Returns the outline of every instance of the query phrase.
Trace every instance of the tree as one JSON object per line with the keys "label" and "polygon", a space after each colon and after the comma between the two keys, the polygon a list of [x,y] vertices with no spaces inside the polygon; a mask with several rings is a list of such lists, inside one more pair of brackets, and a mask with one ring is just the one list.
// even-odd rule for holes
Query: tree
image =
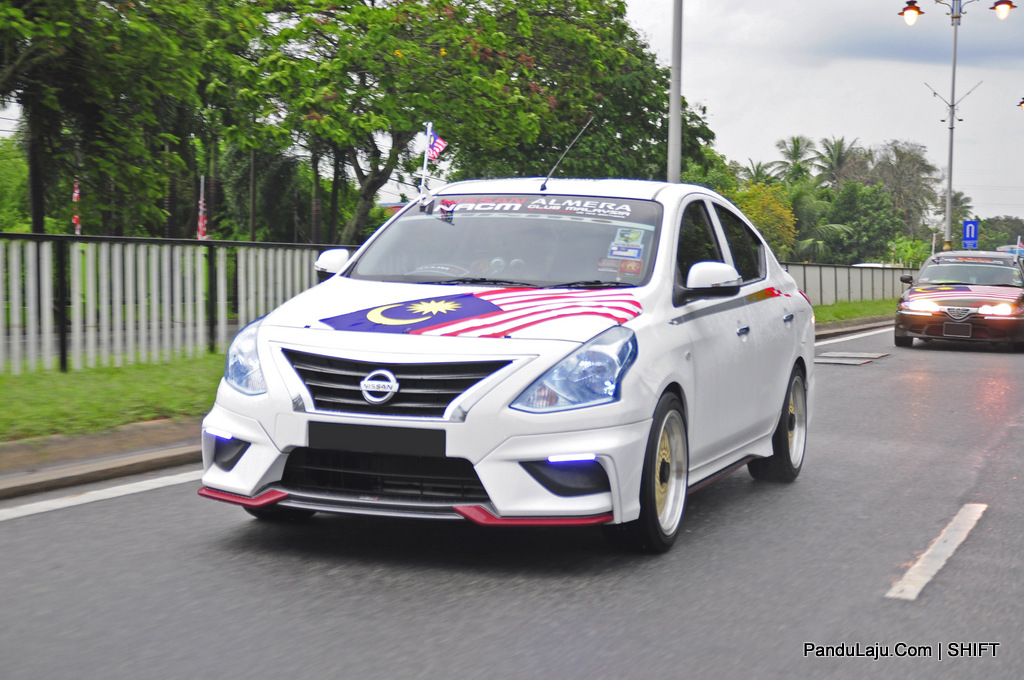
{"label": "tree", "polygon": [[747,185],[728,196],[754,224],[765,238],[773,250],[780,259],[786,259],[793,251],[796,235],[795,220],[784,187],[756,184]]}
{"label": "tree", "polygon": [[1009,216],[982,219],[979,224],[979,249],[993,250],[1002,245],[1012,245],[1017,243],[1019,238],[1024,242],[1024,218]]}
{"label": "tree", "polygon": [[755,184],[770,185],[778,181],[773,172],[771,164],[767,164],[759,162],[755,163],[753,160],[748,158],[748,166],[740,166],[738,163],[734,165],[734,171],[737,177],[746,184],[754,185]]}
{"label": "tree", "polygon": [[825,138],[820,139],[818,150],[812,156],[812,164],[822,183],[837,192],[841,189],[843,182],[849,179],[862,176],[866,169],[868,156],[864,150],[858,146],[856,139],[848,144],[843,137],[832,137],[831,139]]}
{"label": "tree", "polygon": [[776,142],[776,148],[783,154],[783,159],[772,163],[771,165],[777,177],[787,182],[794,182],[809,178],[811,174],[811,164],[816,152],[814,142],[806,136],[799,135],[784,139]]}
{"label": "tree", "polygon": [[[971,197],[965,195],[963,192],[954,190],[952,196],[952,223],[954,231],[964,220],[970,220],[973,214],[974,210]],[[946,211],[946,193],[944,190],[938,198],[937,207],[937,214],[944,218]]]}
{"label": "tree", "polygon": [[925,232],[926,219],[936,204],[937,195],[935,189],[938,179],[935,175],[938,169],[925,158],[925,147],[916,143],[892,140],[875,151],[875,162],[871,175],[873,179],[883,185],[899,215],[899,220],[903,226],[903,233],[916,239]]}
{"label": "tree", "polygon": [[881,262],[890,260],[889,244],[902,232],[902,222],[887,190],[879,185],[868,187],[855,182],[847,182],[837,196],[828,217],[828,223],[845,225],[849,230],[836,241],[831,239],[825,241],[833,254],[831,263],[842,264],[851,264],[859,262]]}
{"label": "tree", "polygon": [[[664,179],[667,163],[667,125],[668,103],[664,95],[668,88],[668,70],[657,65],[655,56],[620,14],[612,13],[603,44],[591,48],[592,54],[608,67],[595,73],[589,91],[581,90],[574,95],[578,101],[558,103],[535,141],[513,138],[506,140],[503,149],[488,149],[460,142],[459,151],[452,161],[451,178],[511,176],[547,176],[591,115],[594,119],[556,171],[558,175],[577,177],[623,177],[647,179]],[[577,51],[564,48],[564,27],[552,22],[546,22],[532,34],[536,49],[559,60],[555,70],[548,68],[538,74],[536,85],[547,92],[560,93],[562,76],[579,68]],[[715,134],[706,126],[704,107],[690,107],[684,99],[682,103],[683,128],[682,159],[705,163],[700,149],[713,141]],[[563,21],[579,22],[579,18],[565,17]]]}
{"label": "tree", "polygon": [[30,3],[0,0],[0,104],[15,101],[21,105],[29,179],[33,231],[42,231],[46,194],[74,175],[80,178],[83,192],[82,210],[86,225],[105,224],[105,231],[116,233],[140,223],[159,233],[167,229],[165,197],[176,188],[169,178],[188,169],[190,159],[183,157],[199,106],[200,73],[226,41],[208,40],[208,29],[221,9],[231,17],[229,40],[244,46],[246,22],[237,19],[251,8],[229,0],[166,0],[159,2],[110,4],[86,0],[40,0]]}
{"label": "tree", "polygon": [[27,167],[22,151],[17,142],[17,137],[0,137],[0,232],[25,232],[30,230],[27,184]]}

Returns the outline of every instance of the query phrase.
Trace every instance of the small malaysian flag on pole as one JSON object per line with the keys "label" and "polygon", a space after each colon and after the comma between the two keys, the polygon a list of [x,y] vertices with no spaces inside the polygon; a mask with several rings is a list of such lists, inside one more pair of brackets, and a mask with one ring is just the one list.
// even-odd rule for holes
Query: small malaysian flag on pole
{"label": "small malaysian flag on pole", "polygon": [[431,129],[428,134],[427,147],[427,157],[431,160],[436,160],[447,145],[446,141],[438,136],[436,132]]}
{"label": "small malaysian flag on pole", "polygon": [[432,122],[427,122],[426,127],[427,146],[424,153],[421,174],[421,182],[419,187],[421,200],[425,197],[428,160],[436,160],[440,154],[447,146],[447,142],[438,136],[434,130]]}
{"label": "small malaysian flag on pole", "polygon": [[200,190],[200,194],[198,206],[198,213],[197,240],[205,240],[207,237],[207,221],[205,201],[205,176],[201,176]]}
{"label": "small malaysian flag on pole", "polygon": [[[75,226],[75,235],[81,235],[81,230],[80,217],[77,213],[77,208],[72,216],[72,221]],[[72,196],[73,203],[77,203],[80,198],[80,188],[77,176],[74,181],[73,192],[73,198]]]}

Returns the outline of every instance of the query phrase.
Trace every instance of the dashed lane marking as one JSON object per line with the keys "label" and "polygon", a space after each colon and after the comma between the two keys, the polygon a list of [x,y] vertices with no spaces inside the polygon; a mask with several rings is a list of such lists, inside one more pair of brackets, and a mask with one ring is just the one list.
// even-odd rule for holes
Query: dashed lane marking
{"label": "dashed lane marking", "polygon": [[892,588],[887,593],[885,597],[894,599],[915,600],[922,590],[939,571],[969,534],[987,508],[987,504],[965,504],[929,548]]}

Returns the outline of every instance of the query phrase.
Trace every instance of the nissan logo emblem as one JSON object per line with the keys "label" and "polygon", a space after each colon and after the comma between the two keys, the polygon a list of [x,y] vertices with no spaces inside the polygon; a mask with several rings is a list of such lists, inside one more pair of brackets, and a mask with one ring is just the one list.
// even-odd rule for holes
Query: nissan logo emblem
{"label": "nissan logo emblem", "polygon": [[390,400],[399,391],[399,384],[395,375],[388,370],[380,369],[369,373],[360,383],[360,389],[364,399],[370,404],[383,404]]}

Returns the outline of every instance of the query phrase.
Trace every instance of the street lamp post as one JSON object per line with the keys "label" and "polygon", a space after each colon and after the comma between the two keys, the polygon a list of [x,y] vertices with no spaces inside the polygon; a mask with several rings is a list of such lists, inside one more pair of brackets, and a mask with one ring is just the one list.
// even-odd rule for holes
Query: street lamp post
{"label": "street lamp post", "polygon": [[[935,0],[936,4],[942,4],[949,8],[953,30],[951,97],[946,103],[948,107],[949,134],[946,201],[943,250],[952,250],[952,180],[954,133],[956,117],[955,110],[958,103],[956,99],[956,72],[958,37],[958,30],[963,13],[963,6],[978,0],[951,0],[947,2],[940,0]],[[903,16],[907,24],[912,26],[923,12],[917,5],[916,0],[909,0],[899,15]],[[995,11],[999,19],[1005,19],[1011,9],[1016,7],[1011,0],[998,0],[990,9]]]}

